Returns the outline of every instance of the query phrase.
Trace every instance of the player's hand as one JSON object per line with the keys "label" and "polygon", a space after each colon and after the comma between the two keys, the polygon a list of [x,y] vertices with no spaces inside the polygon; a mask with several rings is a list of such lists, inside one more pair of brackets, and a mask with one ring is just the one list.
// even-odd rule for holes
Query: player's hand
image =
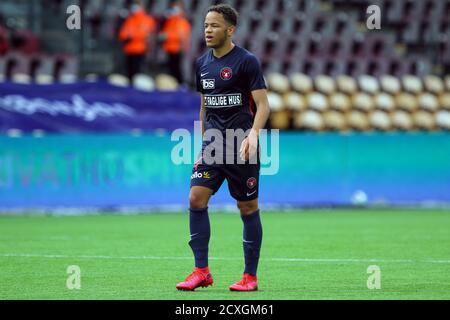
{"label": "player's hand", "polygon": [[246,161],[256,155],[258,144],[258,135],[256,130],[251,130],[249,136],[245,138],[241,145],[240,150],[240,156],[243,161]]}

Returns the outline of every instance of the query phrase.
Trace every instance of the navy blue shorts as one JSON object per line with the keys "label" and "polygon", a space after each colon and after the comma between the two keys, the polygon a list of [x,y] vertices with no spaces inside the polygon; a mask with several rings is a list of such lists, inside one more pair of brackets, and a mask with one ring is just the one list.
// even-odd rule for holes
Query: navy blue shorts
{"label": "navy blue shorts", "polygon": [[243,164],[216,164],[196,163],[193,168],[191,179],[191,188],[194,186],[201,186],[213,190],[213,195],[217,192],[226,178],[228,184],[230,195],[235,199],[239,201],[250,201],[258,198],[260,165],[259,160],[257,164],[251,164],[247,163]]}

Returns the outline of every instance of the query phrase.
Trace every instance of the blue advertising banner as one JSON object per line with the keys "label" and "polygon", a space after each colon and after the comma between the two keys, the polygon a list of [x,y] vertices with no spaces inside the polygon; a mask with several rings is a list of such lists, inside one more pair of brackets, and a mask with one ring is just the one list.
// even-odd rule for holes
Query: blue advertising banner
{"label": "blue advertising banner", "polygon": [[[110,208],[125,207],[160,207],[175,206],[187,208],[192,164],[175,165],[172,158],[172,152],[177,142],[172,141],[170,134],[134,137],[129,135],[53,135],[40,138],[29,137],[15,138],[0,136],[0,208],[25,208],[92,207]],[[401,205],[450,204],[450,133],[346,134],[315,134],[281,133],[280,138],[279,163],[275,175],[262,176],[260,183],[260,201],[263,206],[314,206],[368,204]],[[211,205],[235,205],[235,201],[230,197],[226,183],[212,199]]]}
{"label": "blue advertising banner", "polygon": [[35,85],[11,83],[0,83],[0,134],[4,133],[11,129],[18,129],[28,133],[37,130],[58,133],[106,132],[128,132],[135,129],[150,131],[161,128],[169,130],[180,128],[193,129],[193,123],[198,117],[200,98],[197,94],[188,92],[169,92],[155,91],[150,93],[131,88],[117,87],[101,81],[96,83],[85,82],[69,84]]}

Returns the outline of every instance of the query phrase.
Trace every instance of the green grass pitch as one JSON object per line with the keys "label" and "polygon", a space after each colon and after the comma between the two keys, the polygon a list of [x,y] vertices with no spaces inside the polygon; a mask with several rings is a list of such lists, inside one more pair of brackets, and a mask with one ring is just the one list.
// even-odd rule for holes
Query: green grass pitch
{"label": "green grass pitch", "polygon": [[[178,292],[174,286],[192,271],[193,261],[188,242],[188,214],[174,213],[125,216],[113,215],[64,217],[46,216],[0,216],[0,299],[186,299],[190,300],[261,299],[450,299],[450,210],[378,210],[334,209],[330,210],[305,210],[285,212],[262,212],[264,234],[259,271],[259,292],[235,293],[228,291],[228,286],[240,278],[243,270],[242,223],[238,214],[210,213],[212,236],[210,243],[210,266],[215,282],[212,287],[198,289],[194,292]],[[68,278],[67,268],[72,265],[80,266],[81,289],[70,290],[65,286]],[[373,264],[381,269],[381,289],[368,290],[367,285],[369,275],[367,270]]]}

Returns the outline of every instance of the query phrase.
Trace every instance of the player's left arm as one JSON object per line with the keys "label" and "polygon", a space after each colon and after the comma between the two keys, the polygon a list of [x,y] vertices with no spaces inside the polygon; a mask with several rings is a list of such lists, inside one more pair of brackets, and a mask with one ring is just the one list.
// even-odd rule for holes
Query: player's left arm
{"label": "player's left arm", "polygon": [[247,138],[243,142],[240,149],[241,158],[247,160],[255,155],[258,147],[258,139],[260,132],[265,126],[270,114],[270,110],[267,95],[267,89],[259,89],[251,92],[252,97],[255,102],[257,110],[255,116],[253,126]]}

